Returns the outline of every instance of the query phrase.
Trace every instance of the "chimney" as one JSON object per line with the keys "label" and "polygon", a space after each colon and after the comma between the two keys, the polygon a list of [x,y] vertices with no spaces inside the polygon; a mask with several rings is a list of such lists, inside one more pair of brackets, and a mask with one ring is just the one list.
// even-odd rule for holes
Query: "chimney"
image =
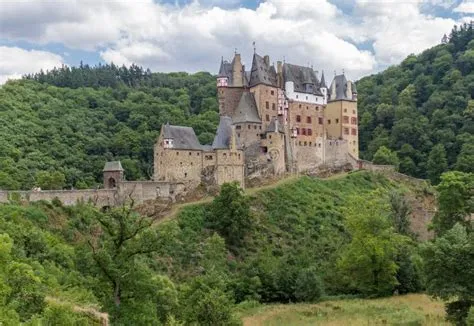
{"label": "chimney", "polygon": [[265,55],[264,57],[264,61],[267,66],[271,65],[270,64],[270,59],[268,55]]}
{"label": "chimney", "polygon": [[281,61],[277,61],[277,79],[278,87],[283,88],[283,80],[282,67],[282,63]]}

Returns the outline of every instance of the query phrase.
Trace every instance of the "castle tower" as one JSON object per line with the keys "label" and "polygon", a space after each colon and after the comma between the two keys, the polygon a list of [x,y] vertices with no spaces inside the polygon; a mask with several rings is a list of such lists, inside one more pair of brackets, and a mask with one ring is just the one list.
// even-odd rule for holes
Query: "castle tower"
{"label": "castle tower", "polygon": [[345,74],[335,76],[329,89],[328,102],[325,114],[325,124],[327,132],[327,137],[335,139],[343,139],[347,141],[350,154],[357,158],[359,153],[358,130],[357,92],[356,87],[354,82],[347,80]]}
{"label": "castle tower", "polygon": [[327,103],[327,96],[328,98],[327,90],[328,92],[327,87],[324,74],[324,71],[322,71],[321,79],[320,84],[320,90],[324,97],[324,102]]}
{"label": "castle tower", "polygon": [[219,71],[217,78],[218,99],[219,105],[219,112],[221,116],[232,116],[247,85],[245,73],[245,68],[242,64],[240,54],[236,53],[231,63],[222,58],[221,61]]}
{"label": "castle tower", "polygon": [[124,171],[124,170],[121,165],[121,161],[112,161],[110,162],[106,162],[106,163],[103,169],[103,176],[104,188],[107,189],[115,189],[118,185],[119,183],[123,181]]}

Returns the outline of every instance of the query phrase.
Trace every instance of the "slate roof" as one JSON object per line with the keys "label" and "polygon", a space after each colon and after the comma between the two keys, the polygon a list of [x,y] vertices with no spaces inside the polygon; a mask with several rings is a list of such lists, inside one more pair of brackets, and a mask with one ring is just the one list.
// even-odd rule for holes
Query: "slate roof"
{"label": "slate roof", "polygon": [[202,146],[199,141],[192,127],[176,126],[167,124],[163,126],[163,137],[173,139],[173,148],[176,149],[202,150]]}
{"label": "slate roof", "polygon": [[273,86],[277,86],[277,76],[276,71],[274,67],[266,64],[264,58],[255,53],[253,57],[252,66],[250,74],[249,86],[252,87],[258,84],[264,84]]}
{"label": "slate roof", "polygon": [[272,120],[268,126],[266,132],[279,132],[284,133],[284,129],[282,124],[279,121],[277,117],[273,117]]}
{"label": "slate roof", "polygon": [[[212,146],[213,149],[226,149],[230,148],[231,144],[232,136],[232,120],[230,117],[226,116],[221,116],[220,121]],[[236,143],[237,147],[239,147],[238,143]],[[237,142],[237,138],[236,141]]]}
{"label": "slate roof", "polygon": [[327,86],[325,80],[324,71],[322,71],[321,79],[320,84],[320,88],[327,88]]}
{"label": "slate roof", "polygon": [[123,169],[120,161],[108,161],[110,162],[106,162],[104,167],[103,170],[104,172],[109,171],[107,172],[118,171],[124,171],[124,169]]}
{"label": "slate roof", "polygon": [[[339,100],[345,100],[352,101],[352,94],[347,95],[347,80],[344,74],[340,74],[342,75],[336,75],[329,89],[329,96],[328,100],[330,101]],[[355,88],[355,83],[351,82],[351,85],[353,92],[357,92]]]}
{"label": "slate roof", "polygon": [[261,120],[258,114],[258,111],[255,99],[254,94],[249,92],[243,92],[237,107],[232,117],[232,121],[234,124],[239,123],[251,122],[254,123],[261,123]]}
{"label": "slate roof", "polygon": [[[320,89],[320,83],[313,68],[296,65],[284,63],[283,68],[283,76],[284,82],[291,81],[294,83],[294,90],[297,92],[308,93],[322,96]],[[305,84],[313,84],[313,88],[311,92],[306,89]]]}
{"label": "slate roof", "polygon": [[218,75],[218,77],[227,77],[230,83],[231,80],[232,82],[232,64],[226,60],[224,62],[223,58],[222,58],[220,67]]}

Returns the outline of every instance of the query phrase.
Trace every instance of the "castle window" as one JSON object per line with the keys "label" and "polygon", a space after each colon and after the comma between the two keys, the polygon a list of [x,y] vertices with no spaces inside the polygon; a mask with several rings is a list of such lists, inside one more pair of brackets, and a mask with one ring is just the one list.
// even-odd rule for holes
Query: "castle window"
{"label": "castle window", "polygon": [[338,124],[339,123],[339,119],[335,119],[335,123]]}
{"label": "castle window", "polygon": [[298,128],[296,128],[296,132],[298,136],[300,133],[300,129]]}
{"label": "castle window", "polygon": [[309,142],[309,146],[312,146],[312,142]]}
{"label": "castle window", "polygon": [[192,161],[190,165],[193,166],[193,162]]}
{"label": "castle window", "polygon": [[319,143],[318,146],[318,148],[321,148],[321,143]]}
{"label": "castle window", "polygon": [[357,123],[357,118],[356,117],[352,117],[351,120],[351,124],[352,124],[356,125]]}
{"label": "castle window", "polygon": [[237,135],[240,139],[240,133],[239,133]]}
{"label": "castle window", "polygon": [[299,140],[299,146],[303,145],[302,144],[301,140],[300,142]]}
{"label": "castle window", "polygon": [[349,122],[349,117],[348,116],[344,116],[343,119],[343,123],[348,124]]}
{"label": "castle window", "polygon": [[179,152],[176,152],[177,157],[179,154]]}
{"label": "castle window", "polygon": [[236,127],[237,130],[240,130],[241,128],[240,124],[239,126],[238,124]]}
{"label": "castle window", "polygon": [[241,154],[238,154],[238,158],[240,159],[241,158]]}
{"label": "castle window", "polygon": [[267,113],[266,117],[266,121],[270,121],[269,115]]}
{"label": "castle window", "polygon": [[227,156],[227,154],[225,153],[223,153],[223,157],[226,158]]}
{"label": "castle window", "polygon": [[252,126],[248,125],[248,129],[251,129],[251,127]]}
{"label": "castle window", "polygon": [[307,146],[307,142],[305,140],[304,145],[305,146]]}
{"label": "castle window", "polygon": [[303,105],[299,104],[299,108],[302,108],[302,106]]}
{"label": "castle window", "polygon": [[184,175],[185,179],[187,177],[187,173],[185,171]]}
{"label": "castle window", "polygon": [[312,121],[310,116],[307,116],[306,122],[309,123],[313,122]]}
{"label": "castle window", "polygon": [[259,126],[259,130],[263,129],[262,128],[262,126]]}
{"label": "castle window", "polygon": [[255,124],[254,127],[255,131],[257,128],[257,126]]}
{"label": "castle window", "polygon": [[306,107],[307,111],[309,108],[307,105]]}
{"label": "castle window", "polygon": [[298,115],[296,117],[296,122],[301,122],[301,117],[302,116]]}
{"label": "castle window", "polygon": [[190,157],[192,154],[190,151],[189,153]]}
{"label": "castle window", "polygon": [[331,120],[328,120],[328,124],[331,124]]}
{"label": "castle window", "polygon": [[357,130],[354,128],[353,127],[351,131],[352,135],[357,135]]}
{"label": "castle window", "polygon": [[269,102],[267,101],[265,102],[266,108],[267,109],[269,109]]}
{"label": "castle window", "polygon": [[275,110],[276,108],[276,104],[274,103],[272,103],[272,110]]}
{"label": "castle window", "polygon": [[308,128],[307,131],[307,135],[310,136],[312,135],[312,129]]}
{"label": "castle window", "polygon": [[198,151],[197,156],[200,156],[200,153]]}
{"label": "castle window", "polygon": [[160,161],[160,165],[162,165],[162,161]]}
{"label": "castle window", "polygon": [[304,128],[302,128],[302,135],[306,135],[306,129]]}
{"label": "castle window", "polygon": [[345,135],[349,135],[349,128],[344,128],[344,133]]}
{"label": "castle window", "polygon": [[272,89],[271,91],[271,95],[274,95],[274,91]]}
{"label": "castle window", "polygon": [[271,139],[271,135],[269,135],[269,139]]}
{"label": "castle window", "polygon": [[318,122],[321,126],[323,123],[323,118],[321,117],[318,118]]}
{"label": "castle window", "polygon": [[353,110],[353,114],[356,114],[356,112],[357,111]]}
{"label": "castle window", "polygon": [[346,107],[344,110],[345,114],[347,111]]}

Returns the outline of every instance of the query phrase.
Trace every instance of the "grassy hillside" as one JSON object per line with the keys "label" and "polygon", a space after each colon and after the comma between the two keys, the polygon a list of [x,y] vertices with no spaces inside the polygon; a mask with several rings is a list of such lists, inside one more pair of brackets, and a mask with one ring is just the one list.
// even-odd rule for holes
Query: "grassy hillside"
{"label": "grassy hillside", "polygon": [[441,173],[447,170],[457,170],[467,172],[474,172],[474,93],[474,34],[472,24],[466,24],[458,28],[454,28],[447,43],[438,45],[425,51],[418,55],[410,55],[401,64],[393,66],[378,74],[363,78],[357,82],[359,99],[360,147],[362,157],[369,160],[375,159],[386,160],[388,155],[381,151],[377,159],[376,154],[380,147],[386,147],[396,153],[397,157],[389,159],[391,163],[399,164],[400,172],[421,178],[429,178],[437,184]]}
{"label": "grassy hillside", "polygon": [[[218,206],[215,202],[184,206],[175,218],[156,225],[154,216],[140,216],[126,209],[100,212],[89,206],[64,207],[59,203],[37,203],[27,207],[14,204],[0,205],[0,236],[9,238],[12,248],[7,260],[14,264],[25,264],[25,275],[35,270],[34,278],[24,280],[33,283],[29,293],[34,293],[34,300],[23,299],[29,308],[25,310],[18,300],[15,292],[10,290],[11,299],[0,303],[0,309],[9,309],[18,319],[26,321],[44,316],[49,306],[59,302],[69,302],[69,314],[74,306],[93,307],[109,314],[114,324],[156,324],[172,320],[205,323],[236,323],[233,303],[254,300],[264,303],[306,301],[316,300],[322,295],[362,295],[366,286],[350,282],[352,272],[341,265],[341,258],[355,233],[347,219],[354,201],[371,202],[376,198],[383,206],[372,206],[382,214],[381,227],[392,240],[400,236],[390,229],[390,208],[386,204],[390,193],[397,192],[408,198],[424,198],[427,189],[392,181],[383,176],[366,172],[355,172],[337,179],[322,180],[305,177],[290,180],[277,186],[254,191],[248,196],[234,198],[219,217],[219,221],[224,221],[226,212],[237,210],[242,214],[235,218],[240,219],[248,205],[249,222],[231,234],[224,232],[226,227],[215,223],[212,217]],[[407,241],[402,247],[410,252],[399,271],[391,276],[389,289],[377,288],[368,290],[390,294],[395,289],[402,293],[419,289],[420,285],[411,286],[417,282],[416,259],[409,258],[416,253],[416,244],[406,236]],[[14,288],[8,277],[1,278],[10,289]],[[243,231],[241,239],[234,235]],[[395,256],[390,258],[402,264]],[[308,294],[305,289],[315,290]]]}
{"label": "grassy hillside", "polygon": [[275,325],[300,326],[307,325],[336,326],[351,325],[355,326],[378,325],[450,325],[445,319],[444,305],[441,301],[432,299],[425,295],[414,294],[380,299],[355,299],[326,301],[316,304],[301,304],[279,305],[259,306],[241,311],[244,326],[271,326]]}

